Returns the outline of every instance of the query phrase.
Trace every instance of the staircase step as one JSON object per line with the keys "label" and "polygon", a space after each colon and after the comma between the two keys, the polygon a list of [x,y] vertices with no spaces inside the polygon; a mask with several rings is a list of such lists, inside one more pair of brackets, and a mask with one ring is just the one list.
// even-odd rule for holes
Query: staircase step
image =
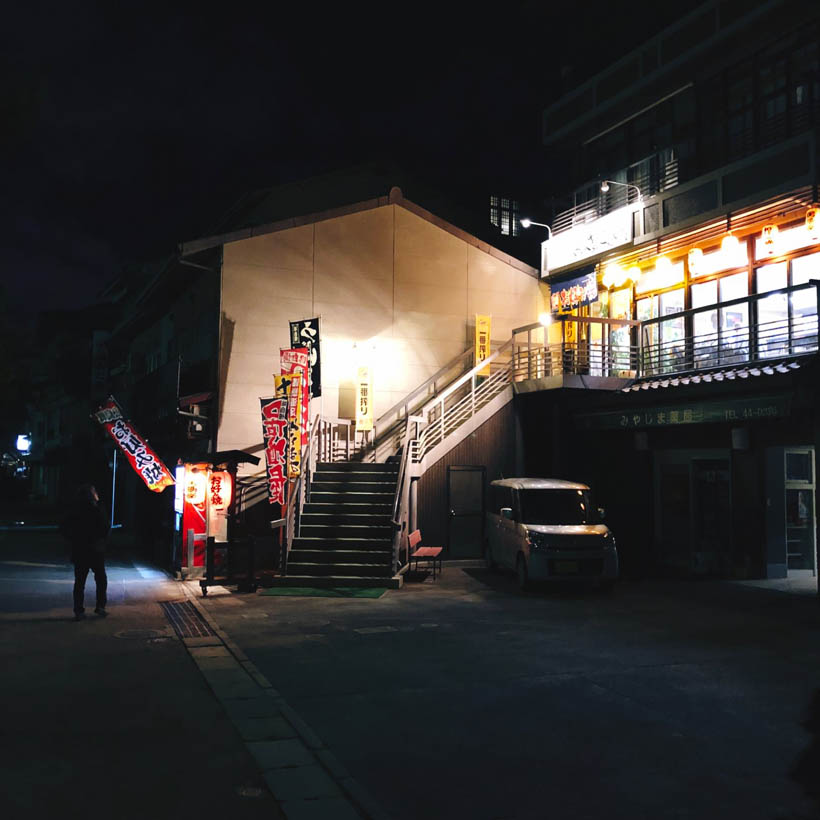
{"label": "staircase step", "polygon": [[391,527],[391,515],[389,511],[385,513],[355,512],[349,509],[333,513],[327,512],[320,512],[308,510],[306,505],[301,518],[302,527],[309,526],[347,525]]}
{"label": "staircase step", "polygon": [[388,504],[346,503],[325,503],[310,501],[303,506],[303,516],[316,514],[324,516],[349,515],[356,516],[363,515],[386,516],[389,521],[392,514],[392,502]]}
{"label": "staircase step", "polygon": [[299,529],[300,537],[325,539],[332,540],[342,538],[352,538],[359,537],[367,539],[390,539],[392,535],[392,528],[389,524],[385,526],[368,526],[353,524],[319,524],[307,523],[303,521]]}
{"label": "staircase step", "polygon": [[337,564],[329,563],[296,563],[289,559],[287,567],[289,576],[296,575],[313,578],[318,577],[338,576],[342,574],[355,577],[379,577],[388,578],[393,576],[391,564],[376,564],[370,563],[366,564],[356,563]]}
{"label": "staircase step", "polygon": [[370,471],[348,470],[325,470],[327,471],[313,472],[312,482],[341,481],[347,482],[352,481],[379,482],[389,483],[394,485],[397,481],[398,477],[397,473],[390,471]]}
{"label": "staircase step", "polygon": [[356,504],[380,504],[389,505],[391,511],[394,501],[394,492],[384,493],[350,492],[332,491],[321,489],[314,487],[311,491],[311,503]]}
{"label": "staircase step", "polygon": [[289,565],[295,563],[300,564],[304,563],[313,564],[335,564],[342,565],[350,563],[385,565],[390,565],[392,561],[392,550],[361,550],[351,549],[347,550],[339,549],[326,550],[320,549],[302,549],[292,548],[288,559]]}
{"label": "staircase step", "polygon": [[292,544],[292,549],[322,549],[331,551],[336,549],[347,550],[353,549],[358,550],[379,550],[392,549],[392,538],[370,539],[358,537],[332,539],[300,536],[293,539]]}
{"label": "staircase step", "polygon": [[343,471],[385,473],[398,473],[399,467],[399,463],[375,463],[350,461],[348,462],[319,462],[316,466],[316,472],[333,471]]}
{"label": "staircase step", "polygon": [[319,480],[315,475],[311,485],[311,495],[315,492],[343,492],[347,493],[356,492],[366,492],[395,495],[395,482],[384,481],[354,480]]}

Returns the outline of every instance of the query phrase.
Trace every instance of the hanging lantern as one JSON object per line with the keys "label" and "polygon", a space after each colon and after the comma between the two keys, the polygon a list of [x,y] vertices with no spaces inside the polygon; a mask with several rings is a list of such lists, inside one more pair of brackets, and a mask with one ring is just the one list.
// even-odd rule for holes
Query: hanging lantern
{"label": "hanging lantern", "polygon": [[232,497],[232,479],[231,474],[227,471],[215,471],[210,474],[209,485],[210,504],[212,509],[219,510],[227,509],[230,505]]}
{"label": "hanging lantern", "polygon": [[771,224],[763,226],[761,237],[765,253],[770,256],[774,255],[777,236],[779,231],[777,225]]}
{"label": "hanging lantern", "polygon": [[818,241],[820,238],[820,209],[817,205],[813,205],[806,210],[805,223],[806,229],[812,241]]}
{"label": "hanging lantern", "polygon": [[602,278],[602,283],[606,289],[616,287],[620,276],[618,265],[611,264],[606,266]]}
{"label": "hanging lantern", "polygon": [[196,471],[186,471],[185,478],[185,489],[184,494],[186,503],[193,505],[201,505],[205,502],[207,483],[207,478],[204,472]]}
{"label": "hanging lantern", "polygon": [[730,231],[723,239],[721,243],[721,249],[727,256],[736,254],[740,246],[739,240]]}
{"label": "hanging lantern", "polygon": [[701,270],[703,257],[703,251],[699,248],[693,248],[688,253],[687,260],[688,258],[688,265],[690,276],[695,276],[699,274]]}
{"label": "hanging lantern", "polygon": [[636,265],[632,265],[627,269],[625,282],[630,282],[636,283],[641,276],[641,272],[640,268]]}

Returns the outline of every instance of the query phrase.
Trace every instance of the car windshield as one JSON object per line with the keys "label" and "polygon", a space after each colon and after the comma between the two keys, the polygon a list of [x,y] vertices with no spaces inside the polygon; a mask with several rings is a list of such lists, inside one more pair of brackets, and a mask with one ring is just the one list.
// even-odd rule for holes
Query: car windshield
{"label": "car windshield", "polygon": [[583,490],[530,489],[519,491],[522,524],[562,525],[591,524],[597,523],[597,511],[593,508],[589,491]]}

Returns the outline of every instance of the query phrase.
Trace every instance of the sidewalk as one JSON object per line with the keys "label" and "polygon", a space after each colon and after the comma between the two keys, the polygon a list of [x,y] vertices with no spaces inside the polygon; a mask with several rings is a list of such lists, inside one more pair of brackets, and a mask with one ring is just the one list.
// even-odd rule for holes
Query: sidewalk
{"label": "sidewalk", "polygon": [[[323,771],[293,773],[293,766],[307,761],[305,745],[269,690],[258,684],[187,600],[183,585],[159,571],[120,557],[109,561],[109,618],[94,616],[94,580],[89,576],[86,592],[86,620],[74,623],[71,605],[73,574],[56,533],[4,533],[0,533],[0,661],[3,710],[0,776],[4,818],[55,817],[99,813],[115,818],[213,817],[248,818],[357,818],[362,815],[331,789],[327,800],[317,800],[297,781],[308,773],[329,780]],[[271,793],[273,785],[282,804]]]}

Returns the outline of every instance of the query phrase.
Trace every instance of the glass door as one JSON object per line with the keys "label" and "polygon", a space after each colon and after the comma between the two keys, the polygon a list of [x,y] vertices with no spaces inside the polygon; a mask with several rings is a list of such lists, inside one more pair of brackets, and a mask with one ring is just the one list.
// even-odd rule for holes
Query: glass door
{"label": "glass door", "polygon": [[786,483],[785,490],[787,569],[789,573],[796,571],[811,571],[814,576],[817,568],[816,555],[814,490],[814,449],[807,448],[802,450],[794,449],[787,450],[785,454],[785,463]]}

